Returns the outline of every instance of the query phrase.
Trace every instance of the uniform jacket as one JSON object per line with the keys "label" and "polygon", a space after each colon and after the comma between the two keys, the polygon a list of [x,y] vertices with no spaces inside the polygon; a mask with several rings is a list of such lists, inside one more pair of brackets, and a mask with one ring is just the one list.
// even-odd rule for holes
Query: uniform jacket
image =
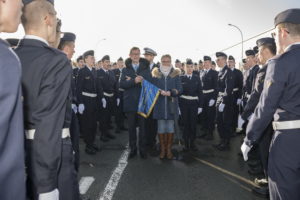
{"label": "uniform jacket", "polygon": [[123,92],[123,111],[126,112],[137,112],[139,99],[141,90],[141,83],[136,84],[134,79],[138,76],[142,76],[145,80],[152,81],[149,64],[149,63],[150,62],[143,58],[140,58],[139,65],[137,71],[135,71],[132,65],[132,61],[129,57],[125,62],[126,67],[122,70],[122,72],[120,80],[120,88],[122,88],[126,91]]}
{"label": "uniform jacket", "polygon": [[194,97],[198,97],[198,100],[188,100],[180,97],[179,99],[179,103],[182,104],[197,104],[199,108],[202,108],[203,106],[203,100],[202,85],[199,76],[193,74],[190,80],[187,75],[181,76],[180,75],[182,87],[182,91],[181,95],[191,96]]}
{"label": "uniform jacket", "polygon": [[153,83],[155,85],[162,90],[169,91],[171,92],[171,97],[167,97],[160,95],[158,99],[154,108],[153,114],[153,118],[156,119],[165,119],[172,120],[177,119],[178,113],[178,97],[182,92],[182,87],[180,77],[180,70],[178,69],[172,68],[168,76],[166,77],[162,74],[159,68],[157,68],[152,71]]}
{"label": "uniform jacket", "polygon": [[[231,71],[228,66],[226,66],[221,70],[219,71],[218,76],[218,86],[217,86],[219,94],[218,95],[218,96],[217,104],[224,103],[222,104],[229,105],[233,105],[234,100],[233,96],[234,80],[232,69]],[[224,93],[222,94],[219,93]]]}
{"label": "uniform jacket", "polygon": [[250,69],[249,68],[249,73],[247,77],[246,78],[245,86],[244,91],[246,94],[250,95],[253,89],[255,81],[256,75],[259,69],[259,67],[260,66],[256,65],[255,66]]}
{"label": "uniform jacket", "polygon": [[234,91],[233,89],[234,98],[235,100],[240,99],[242,98],[242,94],[243,82],[243,75],[241,71],[235,68],[231,71],[233,72],[234,82]]}
{"label": "uniform jacket", "polygon": [[70,95],[72,72],[69,61],[65,55],[60,51],[50,47],[46,44],[38,40],[30,39],[22,39],[16,51],[21,61],[22,67],[22,85],[24,100],[24,124],[26,130],[35,129],[35,135],[33,140],[27,145],[27,162],[28,176],[33,181],[35,189],[38,193],[43,193],[51,191],[58,187],[57,175],[60,167],[62,151],[62,129],[66,119],[67,110],[71,110],[71,102]]}
{"label": "uniform jacket", "polygon": [[77,82],[77,96],[78,104],[85,104],[85,97],[82,93],[84,92],[93,94],[97,94],[98,103],[103,97],[103,90],[100,82],[97,78],[96,70],[94,69],[90,70],[86,65],[85,67],[79,70]]}
{"label": "uniform jacket", "polygon": [[250,97],[247,102],[246,107],[245,107],[241,116],[244,120],[247,120],[251,115],[254,111],[258,103],[264,86],[264,82],[267,69],[267,65],[264,65],[258,72],[256,77],[254,89],[251,94]]}
{"label": "uniform jacket", "polygon": [[214,70],[210,69],[206,74],[204,70],[203,69],[200,73],[200,79],[202,83],[202,89],[205,90],[215,90],[211,93],[203,93],[205,105],[206,103],[208,106],[208,103],[211,99],[216,100],[218,95],[217,87],[218,81],[218,72]]}
{"label": "uniform jacket", "polygon": [[[281,121],[300,120],[300,78],[300,64],[299,60],[300,54],[300,44],[293,44],[283,54],[276,56],[269,60],[265,80],[264,87],[258,104],[254,112],[254,116],[250,120],[247,127],[247,138],[253,143],[257,142],[266,128],[274,117],[274,121]],[[299,133],[299,129],[290,129],[282,131],[283,132],[297,134]]]}
{"label": "uniform jacket", "polygon": [[1,147],[0,156],[0,183],[1,187],[0,198],[2,200],[13,200],[11,199],[25,200],[25,175],[24,154],[24,150],[23,107],[21,97],[21,65],[19,60],[13,51],[9,49],[9,45],[4,41],[0,39],[0,108],[1,112],[0,119],[0,149]]}
{"label": "uniform jacket", "polygon": [[103,92],[111,94],[116,94],[117,92],[117,82],[115,78],[115,75],[113,71],[109,70],[106,73],[103,69],[99,69],[98,71],[97,69],[97,78],[99,83],[100,83],[103,90]]}

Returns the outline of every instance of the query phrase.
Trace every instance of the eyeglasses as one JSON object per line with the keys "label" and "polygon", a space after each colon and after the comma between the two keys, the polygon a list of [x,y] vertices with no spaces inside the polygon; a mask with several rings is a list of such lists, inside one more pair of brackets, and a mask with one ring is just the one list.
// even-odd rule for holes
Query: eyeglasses
{"label": "eyeglasses", "polygon": [[[274,40],[277,35],[276,32],[272,32],[271,35]],[[290,34],[290,32],[285,28],[280,28],[279,31],[283,30],[287,33]]]}

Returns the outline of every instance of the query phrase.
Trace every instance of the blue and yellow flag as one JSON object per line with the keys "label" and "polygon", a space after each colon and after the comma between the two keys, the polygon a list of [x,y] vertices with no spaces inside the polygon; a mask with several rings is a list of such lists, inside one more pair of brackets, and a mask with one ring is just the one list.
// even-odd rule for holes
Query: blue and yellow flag
{"label": "blue and yellow flag", "polygon": [[159,88],[158,88],[154,85],[146,80],[143,80],[142,85],[138,108],[138,114],[139,114],[145,118],[149,117],[159,96]]}

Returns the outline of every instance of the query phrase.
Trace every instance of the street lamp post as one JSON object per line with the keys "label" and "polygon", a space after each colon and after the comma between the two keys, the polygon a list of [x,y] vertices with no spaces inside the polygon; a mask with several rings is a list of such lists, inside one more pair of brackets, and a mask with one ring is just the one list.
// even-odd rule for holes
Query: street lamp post
{"label": "street lamp post", "polygon": [[231,24],[227,24],[230,26],[234,27],[239,30],[239,31],[241,35],[242,43],[241,41],[242,48],[241,59],[243,59],[243,43],[244,39],[243,38],[243,34],[241,30],[238,26]]}
{"label": "street lamp post", "polygon": [[96,50],[101,41],[105,41],[106,39],[107,38],[103,38],[99,40],[98,41],[95,46],[95,50]]}

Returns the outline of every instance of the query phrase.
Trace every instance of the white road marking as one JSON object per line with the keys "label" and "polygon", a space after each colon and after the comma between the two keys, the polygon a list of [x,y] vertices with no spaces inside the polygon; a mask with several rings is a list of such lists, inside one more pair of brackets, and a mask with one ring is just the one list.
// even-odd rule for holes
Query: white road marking
{"label": "white road marking", "polygon": [[120,158],[117,166],[113,172],[108,183],[107,184],[103,192],[100,193],[100,197],[99,200],[112,200],[114,194],[119,182],[124,171],[128,163],[128,158],[130,150],[129,151],[128,144],[126,150],[124,150]]}
{"label": "white road marking", "polygon": [[80,194],[84,195],[88,190],[92,184],[95,180],[95,178],[93,177],[82,177],[80,180],[79,184],[79,188]]}

